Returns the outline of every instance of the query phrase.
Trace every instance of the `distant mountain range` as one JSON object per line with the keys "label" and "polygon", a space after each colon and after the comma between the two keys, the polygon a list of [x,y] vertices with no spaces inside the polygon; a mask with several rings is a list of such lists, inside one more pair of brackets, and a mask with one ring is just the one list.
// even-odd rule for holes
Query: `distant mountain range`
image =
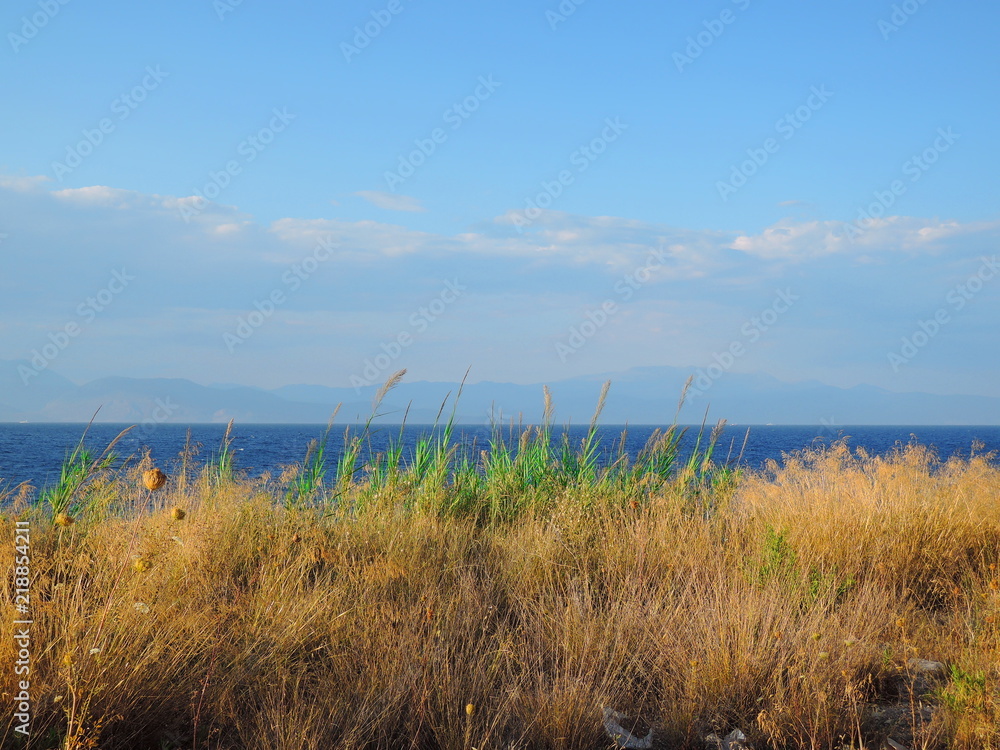
{"label": "distant mountain range", "polygon": [[[200,385],[185,379],[109,377],[78,385],[47,369],[23,383],[24,361],[0,360],[0,422],[37,421],[87,422],[99,408],[98,421],[131,423],[154,422],[192,423],[236,421],[243,423],[326,423],[339,403],[339,424],[367,420],[376,388],[329,387],[314,385],[291,385],[271,390],[237,385]],[[918,393],[897,393],[864,384],[846,390],[816,382],[786,383],[764,374],[725,373],[701,393],[695,384],[680,415],[680,423],[699,423],[710,406],[709,422],[722,418],[737,424],[793,424],[838,426],[872,424],[904,425],[1000,424],[1000,398]],[[556,424],[590,422],[604,381],[613,381],[600,421],[604,424],[668,424],[673,420],[679,396],[691,370],[671,367],[640,367],[620,372],[572,378],[551,383]],[[539,423],[543,413],[543,386],[482,381],[464,386],[457,408],[457,421],[467,424],[488,424],[493,419]],[[408,382],[404,379],[384,400],[378,421],[416,424],[432,423],[444,403],[443,419],[450,415],[459,383]]]}

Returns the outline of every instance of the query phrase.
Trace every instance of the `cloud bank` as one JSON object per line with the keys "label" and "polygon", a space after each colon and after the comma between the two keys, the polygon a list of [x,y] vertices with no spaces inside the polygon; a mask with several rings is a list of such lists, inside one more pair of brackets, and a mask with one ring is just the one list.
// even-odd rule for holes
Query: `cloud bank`
{"label": "cloud bank", "polygon": [[[204,382],[234,382],[271,386],[300,381],[342,386],[376,357],[428,379],[452,379],[473,364],[473,378],[525,382],[651,365],[705,366],[741,336],[740,331],[783,291],[797,300],[733,367],[791,379],[819,377],[838,386],[866,382],[892,388],[985,393],[998,362],[994,325],[1000,311],[1000,283],[981,278],[983,264],[998,253],[998,223],[964,224],[946,219],[888,215],[851,233],[842,222],[784,219],[756,233],[720,232],[642,222],[625,217],[576,215],[545,210],[522,232],[505,215],[451,236],[370,220],[285,218],[263,225],[234,206],[201,202],[196,217],[184,214],[192,198],[146,194],[105,186],[52,190],[45,178],[0,176],[0,341],[8,358],[30,358],[71,322],[81,329],[48,365],[78,380],[112,374],[187,377]],[[892,370],[888,356],[943,307],[950,311],[949,323],[903,367]],[[415,199],[362,191],[357,194],[381,207],[404,212],[423,210]],[[949,294],[979,274],[978,288],[957,311],[947,300]],[[124,273],[135,280],[101,304],[111,274]],[[583,344],[560,357],[574,330]],[[449,285],[463,289],[445,304],[442,295]],[[594,322],[609,301],[616,311]]]}

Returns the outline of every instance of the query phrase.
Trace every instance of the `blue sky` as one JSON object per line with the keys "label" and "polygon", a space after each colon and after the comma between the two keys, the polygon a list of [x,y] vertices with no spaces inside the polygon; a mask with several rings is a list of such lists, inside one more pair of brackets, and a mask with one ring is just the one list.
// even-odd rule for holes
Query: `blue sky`
{"label": "blue sky", "polygon": [[786,380],[999,396],[997,324],[1000,314],[997,113],[997,6],[982,2],[649,2],[427,3],[416,0],[338,3],[184,0],[173,4],[9,2],[0,14],[0,90],[6,105],[0,135],[0,360],[29,360],[79,382],[108,375],[185,377],[205,383],[346,385],[408,367],[411,379],[456,380],[471,366],[471,380],[539,382],[650,365],[767,373]]}

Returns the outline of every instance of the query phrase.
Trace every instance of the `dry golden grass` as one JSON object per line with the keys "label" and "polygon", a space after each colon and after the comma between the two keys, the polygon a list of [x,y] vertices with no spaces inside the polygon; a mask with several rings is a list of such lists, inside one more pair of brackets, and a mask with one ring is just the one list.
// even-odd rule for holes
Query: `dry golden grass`
{"label": "dry golden grass", "polygon": [[[865,705],[886,696],[895,674],[914,656],[950,664],[951,679],[937,690],[935,717],[908,742],[924,747],[999,748],[1000,470],[982,458],[940,464],[924,449],[913,446],[885,459],[854,455],[842,446],[807,454],[714,492],[708,517],[680,483],[659,488],[637,507],[605,486],[566,489],[543,506],[500,521],[423,511],[388,492],[352,511],[349,493],[335,510],[285,509],[277,485],[203,480],[171,484],[150,499],[142,486],[143,465],[97,489],[100,499],[66,528],[30,507],[4,518],[5,533],[12,541],[15,516],[32,522],[33,747],[99,748],[608,748],[601,724],[603,705],[652,723],[661,747],[704,747],[704,735],[740,727],[758,748],[876,747],[881,738],[865,728]],[[1,640],[0,664],[14,663],[14,645]],[[4,569],[14,569],[12,543],[0,548]],[[2,745],[17,747],[10,725]],[[4,618],[18,619],[8,596]]]}

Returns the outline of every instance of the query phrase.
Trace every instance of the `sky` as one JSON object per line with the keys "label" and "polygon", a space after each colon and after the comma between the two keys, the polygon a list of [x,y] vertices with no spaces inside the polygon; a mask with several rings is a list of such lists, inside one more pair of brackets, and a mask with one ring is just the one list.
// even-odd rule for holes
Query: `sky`
{"label": "sky", "polygon": [[80,383],[107,376],[168,377],[271,388],[297,383],[343,386],[379,382],[403,367],[411,380],[482,380],[535,383],[656,365],[750,373],[849,387],[864,383],[899,391],[1000,396],[1000,264],[996,126],[1000,6],[980,0],[843,0],[834,4],[737,0],[610,3],[605,0],[465,2],[412,0],[337,3],[198,0],[159,3],[11,0],[0,15],[0,359],[26,361]]}

